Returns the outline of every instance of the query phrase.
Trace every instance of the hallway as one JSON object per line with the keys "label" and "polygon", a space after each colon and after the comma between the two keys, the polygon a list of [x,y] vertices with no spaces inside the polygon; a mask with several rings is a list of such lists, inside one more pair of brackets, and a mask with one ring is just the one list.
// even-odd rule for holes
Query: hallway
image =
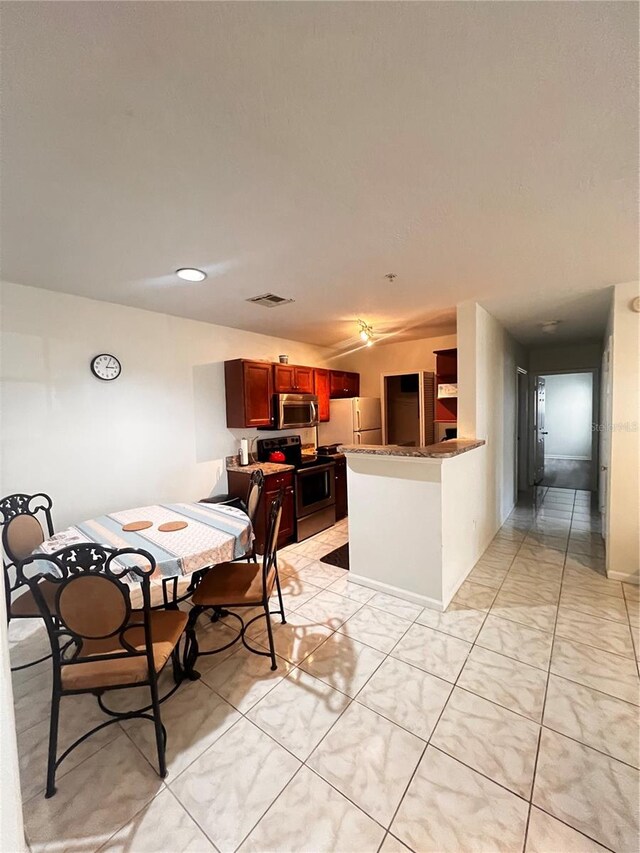
{"label": "hallway", "polygon": [[544,477],[541,484],[548,487],[573,490],[590,490],[592,477],[592,460],[568,460],[553,458],[545,459]]}

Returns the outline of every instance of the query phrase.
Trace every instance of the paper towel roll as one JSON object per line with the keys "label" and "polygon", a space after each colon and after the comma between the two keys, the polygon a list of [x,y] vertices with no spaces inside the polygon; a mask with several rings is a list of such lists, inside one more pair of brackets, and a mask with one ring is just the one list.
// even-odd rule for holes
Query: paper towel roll
{"label": "paper towel roll", "polygon": [[244,466],[249,464],[249,450],[248,439],[242,437],[241,441],[240,454],[240,465]]}

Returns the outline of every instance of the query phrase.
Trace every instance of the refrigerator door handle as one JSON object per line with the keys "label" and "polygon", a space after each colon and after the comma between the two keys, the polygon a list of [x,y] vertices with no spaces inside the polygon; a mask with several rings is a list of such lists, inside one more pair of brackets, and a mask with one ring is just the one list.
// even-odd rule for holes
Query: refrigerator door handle
{"label": "refrigerator door handle", "polygon": [[356,442],[358,445],[361,444],[362,440],[362,437],[360,432],[357,432],[356,435]]}
{"label": "refrigerator door handle", "polygon": [[361,429],[361,425],[360,410],[358,407],[356,410],[357,426],[357,430],[360,431]]}

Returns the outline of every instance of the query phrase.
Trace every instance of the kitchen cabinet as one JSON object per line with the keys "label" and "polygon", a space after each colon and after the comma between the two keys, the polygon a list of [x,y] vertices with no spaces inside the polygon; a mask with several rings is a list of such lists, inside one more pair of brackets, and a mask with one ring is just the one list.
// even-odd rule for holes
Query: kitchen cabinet
{"label": "kitchen cabinet", "polygon": [[342,457],[335,460],[335,503],[336,522],[346,517],[348,513],[347,482],[347,475],[346,458]]}
{"label": "kitchen cabinet", "polygon": [[457,383],[458,379],[457,356],[457,348],[434,351],[436,358],[436,390],[435,423],[457,424]]}
{"label": "kitchen cabinet", "polygon": [[279,364],[274,364],[274,387],[275,393],[314,393],[314,369],[310,367],[291,365]]}
{"label": "kitchen cabinet", "polygon": [[326,423],[330,418],[329,398],[348,398],[360,396],[360,377],[358,373],[343,371],[331,371],[323,368],[239,359],[224,362],[227,423],[228,428],[275,428],[273,393],[296,393],[317,394],[319,403],[319,420]]}
{"label": "kitchen cabinet", "polygon": [[[254,529],[256,552],[261,555],[264,553],[270,508],[273,500],[277,497],[280,489],[284,489],[283,508],[278,539],[278,548],[284,547],[294,539],[295,529],[295,512],[293,478],[293,471],[265,475],[264,487],[257,510]],[[249,480],[249,472],[230,470],[228,474],[228,491],[231,496],[246,499]]]}
{"label": "kitchen cabinet", "polygon": [[314,386],[318,399],[319,422],[328,422],[330,418],[330,383],[329,370],[323,369],[315,369]]}
{"label": "kitchen cabinet", "polygon": [[346,398],[359,396],[360,384],[360,375],[357,373],[331,370],[330,373],[330,398]]}
{"label": "kitchen cabinet", "polygon": [[227,424],[228,428],[263,427],[272,426],[274,422],[273,409],[273,370],[271,362],[258,362],[242,359],[236,359],[224,363]]}

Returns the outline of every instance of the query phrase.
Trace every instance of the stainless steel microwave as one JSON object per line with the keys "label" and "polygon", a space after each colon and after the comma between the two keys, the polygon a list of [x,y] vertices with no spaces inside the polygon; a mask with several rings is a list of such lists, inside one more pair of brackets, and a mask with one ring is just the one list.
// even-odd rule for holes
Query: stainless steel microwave
{"label": "stainless steel microwave", "polygon": [[286,429],[312,427],[318,425],[318,399],[316,395],[308,394],[274,394],[275,419],[276,429]]}

